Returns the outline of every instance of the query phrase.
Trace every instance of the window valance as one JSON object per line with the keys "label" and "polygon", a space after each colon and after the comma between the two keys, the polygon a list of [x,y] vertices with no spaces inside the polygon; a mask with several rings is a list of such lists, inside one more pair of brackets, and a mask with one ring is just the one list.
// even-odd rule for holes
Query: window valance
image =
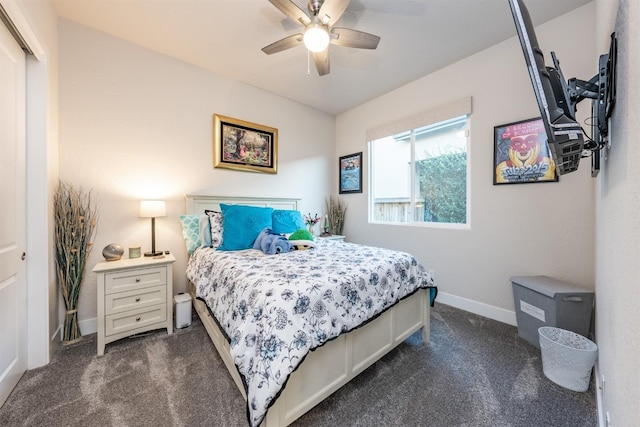
{"label": "window valance", "polygon": [[453,118],[471,114],[472,110],[472,97],[465,97],[465,98],[457,100],[446,105],[436,107],[419,113],[368,129],[366,132],[366,140],[370,141],[397,134],[412,129],[418,128]]}

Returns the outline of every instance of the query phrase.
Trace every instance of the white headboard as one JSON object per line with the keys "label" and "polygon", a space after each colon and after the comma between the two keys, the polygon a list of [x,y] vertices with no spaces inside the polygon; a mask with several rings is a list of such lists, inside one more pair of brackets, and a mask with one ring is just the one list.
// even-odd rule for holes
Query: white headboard
{"label": "white headboard", "polygon": [[186,195],[186,214],[204,214],[205,210],[211,210],[220,211],[220,204],[238,204],[254,206],[271,207],[276,209],[297,210],[300,199],[282,198],[248,197],[207,196],[205,195]]}

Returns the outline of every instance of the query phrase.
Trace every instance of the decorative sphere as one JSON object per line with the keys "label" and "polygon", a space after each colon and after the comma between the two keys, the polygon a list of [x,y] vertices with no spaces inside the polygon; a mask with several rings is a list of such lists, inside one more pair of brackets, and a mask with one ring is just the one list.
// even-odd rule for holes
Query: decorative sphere
{"label": "decorative sphere", "polygon": [[102,252],[104,258],[108,261],[113,261],[120,260],[124,252],[124,248],[119,244],[111,243],[104,248]]}

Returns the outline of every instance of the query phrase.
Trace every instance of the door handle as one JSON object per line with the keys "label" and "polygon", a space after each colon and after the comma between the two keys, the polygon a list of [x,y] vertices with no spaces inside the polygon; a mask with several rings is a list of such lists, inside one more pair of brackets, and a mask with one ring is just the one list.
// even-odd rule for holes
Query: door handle
{"label": "door handle", "polygon": [[26,258],[26,252],[23,252],[21,256],[21,260],[23,260],[23,262]]}

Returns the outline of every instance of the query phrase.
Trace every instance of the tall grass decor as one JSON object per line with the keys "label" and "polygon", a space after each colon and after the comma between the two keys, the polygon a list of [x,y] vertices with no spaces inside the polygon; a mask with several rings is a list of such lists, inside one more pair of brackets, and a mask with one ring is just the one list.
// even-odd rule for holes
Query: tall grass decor
{"label": "tall grass decor", "polygon": [[329,233],[335,235],[340,235],[342,234],[347,207],[341,198],[335,196],[331,196],[325,199],[325,207],[329,229]]}
{"label": "tall grass decor", "polygon": [[84,273],[85,265],[93,245],[92,239],[96,228],[98,213],[91,198],[91,193],[85,193],[64,182],[59,182],[54,198],[56,261],[57,276],[62,292],[66,309],[64,321],[63,338],[63,345],[75,343],[81,339],[77,316],[77,304]]}

